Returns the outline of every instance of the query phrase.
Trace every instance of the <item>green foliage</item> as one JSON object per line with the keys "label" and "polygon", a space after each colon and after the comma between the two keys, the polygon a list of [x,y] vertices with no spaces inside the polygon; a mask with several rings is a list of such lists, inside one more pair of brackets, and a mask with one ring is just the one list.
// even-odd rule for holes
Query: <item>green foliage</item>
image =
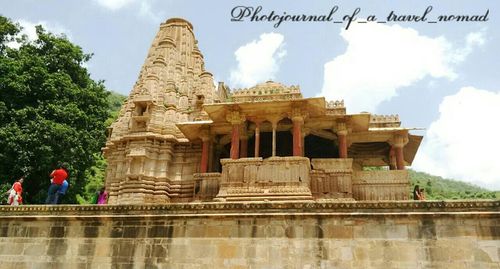
{"label": "green foliage", "polygon": [[488,190],[468,183],[447,179],[437,176],[433,176],[426,173],[409,170],[409,174],[412,187],[410,192],[412,192],[415,185],[419,185],[419,188],[425,189],[426,200],[464,199],[493,199],[500,198],[500,192],[488,191]]}
{"label": "green foliage", "polygon": [[5,182],[0,184],[0,204],[7,204],[8,194],[7,192],[11,189],[12,185],[12,184]]}
{"label": "green foliage", "polygon": [[25,38],[16,38],[20,46],[17,50],[7,46],[7,42],[14,40],[14,36],[21,29],[8,19],[0,16],[0,149],[0,183],[11,183],[22,175],[27,175],[24,184],[24,199],[26,203],[40,203],[44,201],[49,184],[49,175],[59,161],[68,163],[70,188],[65,198],[66,202],[75,203],[77,194],[84,193],[87,170],[95,163],[94,154],[99,152],[105,141],[105,121],[109,117],[107,100],[108,94],[101,82],[94,82],[83,65],[92,55],[83,53],[82,49],[69,41],[63,36],[55,36],[47,32],[40,26],[35,29],[39,38],[31,42]]}
{"label": "green foliage", "polygon": [[98,191],[104,186],[105,172],[107,165],[107,163],[102,154],[94,154],[94,158],[96,161],[95,165],[86,171],[85,176],[87,180],[87,183],[84,188],[84,192],[80,195],[78,195],[77,199],[80,204],[89,204],[93,200],[96,193]]}
{"label": "green foliage", "polygon": [[[78,195],[77,198],[78,203],[83,204],[88,204],[92,203],[95,198],[96,192],[100,190],[104,185],[105,177],[105,172],[107,165],[106,159],[100,154],[94,154],[95,165],[88,169],[85,174],[86,182],[83,193]],[[120,109],[123,103],[126,99],[126,96],[120,94],[115,92],[110,92],[110,93],[107,99],[108,103],[108,110],[110,117],[105,121],[106,126],[110,126],[116,119],[118,115]]]}
{"label": "green foliage", "polygon": [[117,118],[121,107],[125,100],[126,100],[126,96],[120,94],[115,92],[110,92],[110,93],[107,100],[108,100],[108,111],[110,115],[110,117],[105,121],[106,126],[110,126]]}

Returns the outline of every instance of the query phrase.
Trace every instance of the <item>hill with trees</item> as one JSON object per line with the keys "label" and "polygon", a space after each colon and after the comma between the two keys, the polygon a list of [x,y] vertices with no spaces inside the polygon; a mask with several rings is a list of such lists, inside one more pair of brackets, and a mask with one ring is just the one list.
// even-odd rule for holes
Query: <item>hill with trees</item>
{"label": "hill with trees", "polygon": [[437,200],[460,199],[491,199],[500,198],[500,191],[492,191],[467,183],[450,179],[445,179],[441,177],[431,175],[426,173],[409,170],[409,174],[412,187],[409,193],[411,193],[415,185],[419,185],[419,188],[425,189],[426,200]]}

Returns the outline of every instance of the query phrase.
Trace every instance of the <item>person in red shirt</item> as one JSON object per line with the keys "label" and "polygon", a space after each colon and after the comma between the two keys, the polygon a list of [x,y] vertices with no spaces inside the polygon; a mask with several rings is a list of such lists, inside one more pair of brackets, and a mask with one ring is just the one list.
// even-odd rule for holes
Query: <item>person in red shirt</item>
{"label": "person in red shirt", "polygon": [[8,201],[10,205],[18,205],[22,204],[23,200],[22,199],[22,184],[24,180],[24,177],[21,177],[14,183],[10,191],[9,192],[9,197]]}
{"label": "person in red shirt", "polygon": [[46,204],[56,204],[56,200],[55,197],[57,192],[65,180],[67,179],[68,175],[68,171],[65,165],[64,164],[60,164],[57,169],[53,171],[50,175],[51,179],[51,184],[48,190],[48,195],[46,200]]}

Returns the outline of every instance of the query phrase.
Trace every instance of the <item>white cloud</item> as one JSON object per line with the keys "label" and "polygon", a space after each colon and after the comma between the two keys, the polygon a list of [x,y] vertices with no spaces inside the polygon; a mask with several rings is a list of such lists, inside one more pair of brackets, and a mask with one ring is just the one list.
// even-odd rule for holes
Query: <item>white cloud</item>
{"label": "white cloud", "polygon": [[235,57],[238,62],[237,68],[232,70],[230,76],[230,81],[233,87],[249,87],[266,80],[270,79],[274,79],[276,74],[279,70],[279,64],[281,59],[286,55],[286,51],[284,48],[284,36],[280,34],[271,32],[272,33],[264,33],[260,35],[259,40],[254,40],[238,48],[235,53]]}
{"label": "white cloud", "polygon": [[340,34],[347,43],[347,48],[345,53],[326,63],[324,67],[324,82],[321,95],[333,100],[344,99],[348,110],[352,112],[368,111],[373,112],[381,102],[388,100],[397,95],[398,89],[412,84],[426,77],[453,79],[457,76],[454,70],[455,65],[463,61],[472,52],[473,48],[484,44],[484,31],[470,33],[466,38],[464,48],[456,48],[444,37],[431,38],[420,34],[412,28],[405,28],[398,25],[386,25],[370,23],[361,25],[355,25],[348,30],[343,30]]}
{"label": "white cloud", "polygon": [[153,10],[151,2],[147,1],[142,1],[140,7],[139,12],[140,16],[144,17],[156,22],[160,22],[162,20],[163,14],[164,13],[155,13]]}
{"label": "white cloud", "polygon": [[433,174],[465,181],[496,190],[500,190],[500,179],[498,155],[500,151],[500,144],[498,140],[500,132],[500,125],[497,118],[500,114],[500,91],[495,92],[478,89],[471,87],[463,87],[458,93],[445,97],[439,107],[440,117],[430,125],[421,148],[412,168]]}
{"label": "white cloud", "polygon": [[155,12],[153,6],[154,0],[141,0],[143,1],[135,0],[94,0],[94,2],[107,9],[112,11],[116,11],[128,7],[132,7],[137,10],[140,17],[145,18],[155,23],[159,23],[164,17],[164,13],[160,11]]}
{"label": "white cloud", "polygon": [[[37,39],[38,37],[36,33],[36,25],[40,25],[47,31],[54,34],[59,35],[63,34],[64,35],[71,40],[71,33],[68,29],[61,25],[57,23],[47,22],[45,21],[31,22],[23,19],[15,21],[23,28],[19,34],[19,36],[23,35],[27,35],[28,40],[32,41]],[[20,44],[15,41],[11,41],[6,45],[12,48],[19,48]]]}
{"label": "white cloud", "polygon": [[137,1],[138,0],[94,0],[94,2],[95,2],[103,7],[113,11],[118,10],[131,4]]}

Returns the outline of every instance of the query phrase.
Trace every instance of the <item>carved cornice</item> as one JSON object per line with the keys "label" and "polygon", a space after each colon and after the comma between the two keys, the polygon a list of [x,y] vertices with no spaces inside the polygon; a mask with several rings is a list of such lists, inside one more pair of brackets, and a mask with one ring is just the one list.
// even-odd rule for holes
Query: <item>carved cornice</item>
{"label": "carved cornice", "polygon": [[393,135],[393,137],[387,142],[392,146],[397,148],[401,148],[405,146],[409,141],[408,135],[407,133],[401,134],[397,133]]}
{"label": "carved cornice", "polygon": [[237,110],[231,110],[233,111],[228,111],[228,113],[226,115],[226,120],[230,123],[234,125],[240,124],[244,122],[246,119],[245,115],[239,111]]}
{"label": "carved cornice", "polygon": [[345,115],[346,113],[346,109],[344,105],[344,100],[338,100],[334,101],[328,101],[326,104],[326,114],[329,115]]}
{"label": "carved cornice", "polygon": [[282,84],[271,81],[267,81],[250,88],[238,89],[233,92],[232,96],[235,102],[247,102],[270,101],[283,100],[302,99],[302,94],[301,94],[299,86],[286,86]]}
{"label": "carved cornice", "polygon": [[388,127],[400,127],[401,123],[399,116],[400,115],[381,115],[371,114],[370,117],[370,127],[375,127],[379,128]]}
{"label": "carved cornice", "polygon": [[251,214],[257,215],[271,215],[294,214],[312,215],[337,214],[386,214],[390,215],[399,214],[409,215],[414,214],[445,214],[484,213],[500,215],[500,200],[456,200],[452,201],[301,201],[279,202],[215,202],[193,203],[150,204],[132,205],[32,205],[10,206],[0,206],[0,219],[7,218],[29,217],[33,218],[68,217],[74,219],[81,217],[119,216],[126,217],[139,217],[160,215],[162,216],[197,215],[226,214],[230,215],[239,214],[247,216]]}

